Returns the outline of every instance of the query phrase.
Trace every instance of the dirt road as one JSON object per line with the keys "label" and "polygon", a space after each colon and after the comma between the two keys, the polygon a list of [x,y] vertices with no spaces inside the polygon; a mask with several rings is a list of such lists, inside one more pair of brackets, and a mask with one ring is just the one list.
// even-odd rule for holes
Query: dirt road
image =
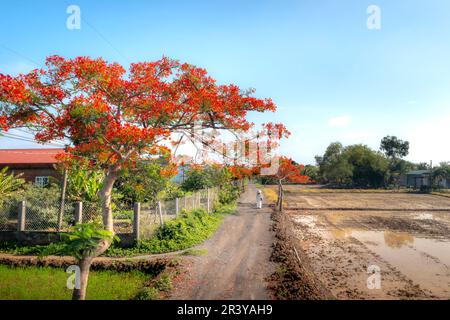
{"label": "dirt road", "polygon": [[238,300],[249,299],[258,299],[265,300],[271,298],[266,281],[275,270],[275,266],[270,260],[274,238],[271,228],[271,209],[266,206],[259,210],[255,209],[255,197],[256,190],[254,185],[250,185],[240,199],[236,214],[227,217],[218,231],[212,238],[195,249],[206,249],[208,253],[198,256],[190,256],[183,258],[182,267],[182,272],[179,279],[175,279],[172,299],[192,299],[196,300],[213,299],[234,299]]}

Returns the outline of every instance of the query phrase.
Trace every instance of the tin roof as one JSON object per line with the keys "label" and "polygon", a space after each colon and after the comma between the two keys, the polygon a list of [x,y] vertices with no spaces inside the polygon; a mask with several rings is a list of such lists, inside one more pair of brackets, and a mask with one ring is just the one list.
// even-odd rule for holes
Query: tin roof
{"label": "tin roof", "polygon": [[431,172],[428,170],[414,170],[416,171],[411,171],[406,174],[408,175],[421,175],[428,174]]}
{"label": "tin roof", "polygon": [[0,164],[6,165],[15,164],[54,164],[58,162],[56,159],[56,155],[62,152],[64,149],[55,148],[53,149],[0,149]]}

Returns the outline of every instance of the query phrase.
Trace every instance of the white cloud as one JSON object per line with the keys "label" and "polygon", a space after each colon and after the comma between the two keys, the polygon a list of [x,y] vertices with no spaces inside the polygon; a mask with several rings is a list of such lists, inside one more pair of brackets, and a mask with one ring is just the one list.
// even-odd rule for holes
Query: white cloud
{"label": "white cloud", "polygon": [[350,124],[352,119],[350,116],[338,116],[340,117],[335,117],[328,120],[328,125],[331,127],[344,127]]}

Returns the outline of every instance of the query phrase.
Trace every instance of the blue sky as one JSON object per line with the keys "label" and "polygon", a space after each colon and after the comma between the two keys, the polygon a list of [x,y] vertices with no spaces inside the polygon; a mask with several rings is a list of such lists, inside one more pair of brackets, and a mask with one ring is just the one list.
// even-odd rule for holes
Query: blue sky
{"label": "blue sky", "polygon": [[[345,144],[364,143],[377,150],[382,136],[390,134],[410,141],[411,147],[409,159],[413,161],[450,161],[450,2],[445,0],[398,0],[394,1],[366,0],[228,1],[30,1],[11,1],[1,0],[0,5],[0,72],[15,74],[29,70],[44,62],[46,56],[54,54],[70,57],[81,55],[99,56],[126,65],[131,62],[157,59],[164,55],[204,67],[221,83],[235,83],[244,88],[256,88],[258,97],[272,97],[280,109],[275,115],[251,116],[255,122],[272,121],[285,123],[293,134],[281,147],[281,152],[303,163],[313,163],[315,154],[321,154],[331,141],[340,141]],[[81,30],[66,29],[67,8],[72,3],[81,8]],[[378,5],[381,10],[381,30],[369,30],[366,25],[368,15],[366,11],[370,4]],[[29,143],[0,138],[0,148],[29,147]]]}

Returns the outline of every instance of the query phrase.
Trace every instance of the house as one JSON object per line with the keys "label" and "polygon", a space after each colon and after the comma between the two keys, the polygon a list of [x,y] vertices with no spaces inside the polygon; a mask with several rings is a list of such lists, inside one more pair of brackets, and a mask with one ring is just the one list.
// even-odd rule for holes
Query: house
{"label": "house", "polygon": [[58,179],[60,175],[56,169],[57,160],[55,156],[63,151],[63,149],[58,149],[0,149],[0,168],[8,167],[10,172],[17,174],[22,173],[24,179],[28,182],[35,183],[40,186],[46,186],[49,182],[51,177]]}
{"label": "house", "polygon": [[[409,172],[405,175],[401,177],[401,185],[412,188],[419,189],[422,187],[429,187],[431,182],[430,176],[431,170],[416,170]],[[450,179],[438,179],[440,180],[434,179],[436,180],[432,182],[434,187],[438,186],[444,188],[450,188]]]}
{"label": "house", "polygon": [[415,170],[407,173],[406,174],[406,186],[408,187],[417,188],[426,187],[430,186],[430,171],[428,170]]}

